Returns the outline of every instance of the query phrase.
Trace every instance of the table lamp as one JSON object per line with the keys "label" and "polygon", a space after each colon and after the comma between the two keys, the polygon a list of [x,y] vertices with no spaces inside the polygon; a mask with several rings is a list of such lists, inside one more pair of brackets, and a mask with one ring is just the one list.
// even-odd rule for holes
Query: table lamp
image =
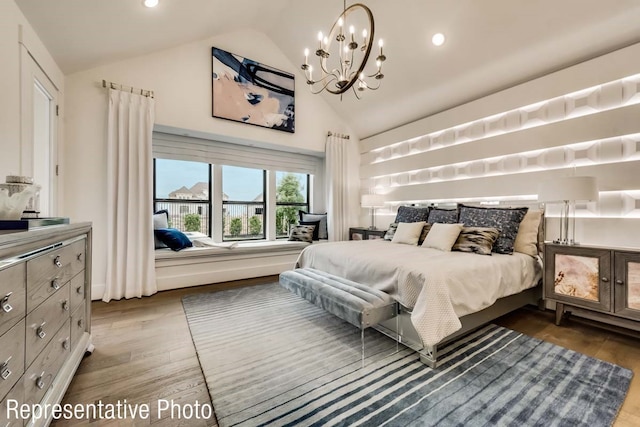
{"label": "table lamp", "polygon": [[364,194],[361,198],[361,206],[365,208],[369,208],[371,212],[371,224],[369,229],[374,230],[376,229],[375,224],[375,210],[380,207],[384,207],[384,198],[382,195],[374,194]]}

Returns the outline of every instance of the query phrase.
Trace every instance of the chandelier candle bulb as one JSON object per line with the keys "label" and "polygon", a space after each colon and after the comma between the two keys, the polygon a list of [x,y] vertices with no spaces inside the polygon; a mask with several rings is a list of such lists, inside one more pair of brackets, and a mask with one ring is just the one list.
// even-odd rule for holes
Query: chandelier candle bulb
{"label": "chandelier candle bulb", "polygon": [[308,59],[309,49],[305,48],[304,53],[305,59],[305,63],[303,64],[308,65]]}
{"label": "chandelier candle bulb", "polygon": [[355,29],[353,25],[349,27],[349,31],[351,36],[351,42],[353,43],[355,42],[354,37]]}

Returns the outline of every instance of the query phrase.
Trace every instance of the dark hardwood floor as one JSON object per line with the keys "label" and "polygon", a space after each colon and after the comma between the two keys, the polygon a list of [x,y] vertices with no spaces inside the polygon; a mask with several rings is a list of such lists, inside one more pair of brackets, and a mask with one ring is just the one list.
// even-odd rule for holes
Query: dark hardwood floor
{"label": "dark hardwood floor", "polygon": [[[117,301],[109,303],[93,302],[92,328],[93,342],[96,348],[92,355],[84,359],[64,398],[63,403],[114,403],[126,400],[130,404],[148,404],[152,410],[150,419],[102,421],[92,420],[88,425],[131,426],[153,425],[158,426],[217,426],[215,420],[185,420],[171,419],[169,411],[164,411],[161,420],[155,416],[157,404],[160,399],[173,402],[178,405],[211,402],[200,368],[181,303],[183,295],[265,283],[277,280],[276,276],[268,277],[164,292],[140,299]],[[553,314],[532,309],[520,309],[499,319],[496,323],[521,332],[594,357],[616,363],[640,374],[640,338],[628,336],[582,323],[576,319],[571,319],[560,327],[553,325]],[[636,374],[615,426],[640,426],[640,382]],[[51,424],[56,426],[87,425],[87,421],[73,421],[61,420]]]}

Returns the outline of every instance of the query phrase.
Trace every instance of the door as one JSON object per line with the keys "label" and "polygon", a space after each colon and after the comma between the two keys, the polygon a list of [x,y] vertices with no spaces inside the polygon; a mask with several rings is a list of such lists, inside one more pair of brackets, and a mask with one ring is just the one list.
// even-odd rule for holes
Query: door
{"label": "door", "polygon": [[22,70],[21,88],[22,108],[21,114],[22,126],[21,161],[20,175],[31,176],[36,184],[41,186],[39,201],[39,217],[46,217],[55,215],[57,206],[57,166],[58,96],[57,89],[23,45],[21,54]]}
{"label": "door", "polygon": [[622,252],[617,251],[614,256],[615,274],[615,279],[614,283],[615,291],[615,312],[619,315],[636,320],[640,320],[640,253]]}

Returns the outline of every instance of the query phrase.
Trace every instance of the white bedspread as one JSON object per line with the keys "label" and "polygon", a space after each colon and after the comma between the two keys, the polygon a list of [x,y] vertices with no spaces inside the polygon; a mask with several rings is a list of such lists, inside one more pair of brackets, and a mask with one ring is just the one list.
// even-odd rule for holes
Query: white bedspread
{"label": "white bedspread", "polygon": [[300,255],[296,264],[301,267],[311,267],[385,291],[406,307],[412,310],[411,321],[425,345],[433,345],[462,327],[458,318],[490,306],[499,298],[514,294],[536,285],[541,276],[540,260],[517,252],[512,255],[494,254],[490,256],[459,252],[444,252],[434,249],[394,243],[381,240],[336,242],[307,246]]}

